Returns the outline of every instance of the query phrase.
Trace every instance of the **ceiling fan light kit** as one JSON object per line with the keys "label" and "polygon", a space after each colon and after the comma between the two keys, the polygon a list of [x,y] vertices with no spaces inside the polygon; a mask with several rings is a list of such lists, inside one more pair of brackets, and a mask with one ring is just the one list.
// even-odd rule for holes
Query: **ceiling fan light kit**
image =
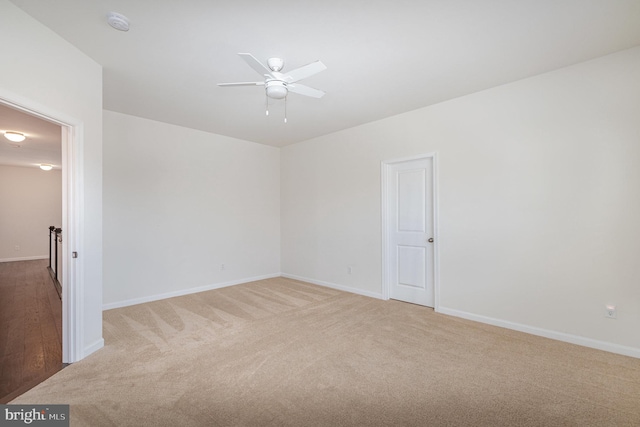
{"label": "ceiling fan light kit", "polygon": [[[321,72],[327,68],[322,62],[317,61],[295,69],[286,73],[280,73],[284,65],[284,60],[280,58],[269,58],[266,66],[249,53],[239,53],[238,55],[252,68],[262,76],[264,77],[264,81],[254,82],[220,83],[217,85],[221,87],[242,86],[265,86],[265,93],[268,98],[277,99],[285,99],[285,117],[284,122],[287,123],[286,114],[286,99],[289,92],[297,93],[301,95],[317,98],[324,96],[325,92],[296,82]],[[268,108],[266,114],[268,117]]]}
{"label": "ceiling fan light kit", "polygon": [[267,96],[274,99],[282,99],[286,97],[288,92],[286,84],[285,82],[274,80],[265,82],[266,92]]}

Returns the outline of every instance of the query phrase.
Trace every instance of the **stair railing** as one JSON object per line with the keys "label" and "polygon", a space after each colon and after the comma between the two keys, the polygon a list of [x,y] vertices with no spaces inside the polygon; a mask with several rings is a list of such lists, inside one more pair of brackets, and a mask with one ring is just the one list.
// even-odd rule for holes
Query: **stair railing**
{"label": "stair railing", "polygon": [[[58,293],[59,297],[61,297],[61,284],[58,278],[59,263],[58,262],[58,247],[62,242],[62,229],[54,226],[49,226],[49,264],[48,269]],[[53,263],[51,262],[53,257]]]}

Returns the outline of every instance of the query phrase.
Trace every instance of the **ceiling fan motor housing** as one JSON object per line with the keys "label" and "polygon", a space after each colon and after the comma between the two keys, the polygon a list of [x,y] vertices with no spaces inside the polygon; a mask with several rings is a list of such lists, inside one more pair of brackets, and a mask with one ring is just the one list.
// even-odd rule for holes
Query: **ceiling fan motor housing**
{"label": "ceiling fan motor housing", "polygon": [[273,71],[277,72],[281,71],[284,65],[284,60],[280,58],[268,58],[267,63],[268,67]]}
{"label": "ceiling fan motor housing", "polygon": [[288,92],[285,82],[277,80],[270,80],[265,83],[266,91],[267,96],[274,99],[282,99],[286,97]]}

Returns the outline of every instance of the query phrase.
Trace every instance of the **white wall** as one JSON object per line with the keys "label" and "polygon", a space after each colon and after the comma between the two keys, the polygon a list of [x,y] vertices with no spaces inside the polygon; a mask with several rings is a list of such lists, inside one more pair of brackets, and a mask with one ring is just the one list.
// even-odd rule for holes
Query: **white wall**
{"label": "white wall", "polygon": [[0,98],[43,111],[79,122],[77,139],[82,165],[82,184],[78,196],[82,225],[80,246],[82,250],[75,264],[79,272],[83,302],[82,318],[79,325],[81,346],[84,350],[82,357],[102,346],[102,134],[102,70],[100,66],[77,49],[6,0],[0,0],[0,38],[3,42],[0,58]]}
{"label": "white wall", "polygon": [[36,167],[20,167],[0,165],[0,261],[15,261],[25,259],[31,259],[48,258],[49,254],[48,238],[49,234],[49,226],[61,227],[62,215],[62,179],[60,170],[43,171]]}
{"label": "white wall", "polygon": [[[640,248],[640,47],[602,58],[287,147],[282,149],[282,272],[379,296],[381,289],[381,266],[380,161],[431,152],[439,153],[440,276],[440,311],[640,357],[640,268],[637,260]],[[604,306],[615,302],[619,311],[617,321],[604,318]],[[352,276],[347,274],[347,265],[355,265]]]}
{"label": "white wall", "polygon": [[280,268],[280,216],[279,149],[164,123],[104,110],[104,300],[106,308],[111,308],[279,274]]}

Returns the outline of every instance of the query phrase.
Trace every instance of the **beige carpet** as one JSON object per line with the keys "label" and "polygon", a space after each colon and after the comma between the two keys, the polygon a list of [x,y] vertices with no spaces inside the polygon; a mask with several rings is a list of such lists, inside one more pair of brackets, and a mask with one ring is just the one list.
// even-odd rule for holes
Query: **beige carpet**
{"label": "beige carpet", "polygon": [[278,278],[104,312],[105,348],[78,363],[73,364],[11,403],[69,403],[73,426],[640,426],[640,360],[598,351],[434,313],[431,309],[394,301],[382,301],[282,278]]}

